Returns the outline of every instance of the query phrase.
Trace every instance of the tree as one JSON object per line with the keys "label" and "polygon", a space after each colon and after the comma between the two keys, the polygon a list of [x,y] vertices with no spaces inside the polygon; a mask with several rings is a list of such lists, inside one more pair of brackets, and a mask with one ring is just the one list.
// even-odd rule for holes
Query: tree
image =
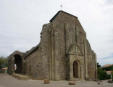
{"label": "tree", "polygon": [[113,80],[113,71],[112,73],[112,82]]}
{"label": "tree", "polygon": [[100,68],[101,66],[98,62],[97,64],[97,68]]}
{"label": "tree", "polygon": [[8,67],[8,59],[4,57],[0,57],[0,69],[4,67]]}
{"label": "tree", "polygon": [[99,80],[103,80],[110,79],[110,75],[107,75],[106,70],[104,70],[101,66],[101,64],[100,66],[98,62],[97,64],[97,70],[98,78]]}

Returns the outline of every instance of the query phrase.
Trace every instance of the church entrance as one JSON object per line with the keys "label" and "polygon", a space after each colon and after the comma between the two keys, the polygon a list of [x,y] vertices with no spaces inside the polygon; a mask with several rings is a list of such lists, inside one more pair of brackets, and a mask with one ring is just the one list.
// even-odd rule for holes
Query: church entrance
{"label": "church entrance", "polygon": [[78,73],[79,75],[78,70],[78,63],[79,62],[75,61],[73,63],[73,77],[75,78],[79,78],[79,76]]}
{"label": "church entrance", "polygon": [[22,73],[22,60],[21,56],[16,54],[14,57],[15,57],[15,61],[14,66],[15,73]]}

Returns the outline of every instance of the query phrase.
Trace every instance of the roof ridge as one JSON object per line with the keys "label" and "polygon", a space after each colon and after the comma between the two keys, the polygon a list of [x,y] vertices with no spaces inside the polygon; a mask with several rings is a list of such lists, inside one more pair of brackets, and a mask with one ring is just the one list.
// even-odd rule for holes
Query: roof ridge
{"label": "roof ridge", "polygon": [[55,19],[58,14],[62,12],[63,13],[64,13],[73,17],[77,18],[79,18],[69,13],[62,10],[60,10],[54,15],[56,16],[54,16],[50,19],[50,23],[51,22]]}

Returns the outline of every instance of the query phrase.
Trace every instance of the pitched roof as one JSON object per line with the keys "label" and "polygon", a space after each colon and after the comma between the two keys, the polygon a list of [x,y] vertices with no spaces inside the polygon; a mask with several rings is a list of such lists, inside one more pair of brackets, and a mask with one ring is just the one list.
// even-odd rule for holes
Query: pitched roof
{"label": "pitched roof", "polygon": [[113,66],[113,64],[106,64],[101,68],[107,68]]}
{"label": "pitched roof", "polygon": [[71,14],[61,10],[57,12],[56,15],[49,21],[51,22],[61,13],[69,15],[73,17],[77,18],[77,17]]}
{"label": "pitched roof", "polygon": [[[26,53],[25,60],[26,58],[26,57],[33,53],[33,52],[39,48],[40,42],[38,45],[32,48],[28,51]],[[49,21],[52,22],[59,14],[60,13],[66,14],[71,16],[77,18],[77,17],[73,15],[68,13],[61,10],[57,12],[56,15]]]}
{"label": "pitched roof", "polygon": [[17,50],[15,51],[9,55],[9,57],[16,54],[23,54],[24,56],[25,53]]}
{"label": "pitched roof", "polygon": [[[33,52],[39,48],[40,44],[40,42],[38,45],[32,48],[28,51],[26,52],[25,59],[28,57],[26,56],[28,56],[33,53]],[[64,11],[61,10],[57,12],[56,15],[49,21],[51,22],[61,13],[69,15],[73,17],[77,18],[77,17]]]}
{"label": "pitched roof", "polygon": [[25,59],[28,57],[26,56],[28,56],[38,49],[40,45],[40,42],[39,44],[34,47],[33,47],[29,50],[26,52]]}

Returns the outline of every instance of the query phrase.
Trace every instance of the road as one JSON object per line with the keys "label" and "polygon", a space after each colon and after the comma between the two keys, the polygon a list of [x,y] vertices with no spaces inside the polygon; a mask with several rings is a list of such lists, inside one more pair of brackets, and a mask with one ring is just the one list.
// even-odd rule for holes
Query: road
{"label": "road", "polygon": [[97,82],[91,81],[78,81],[77,80],[76,85],[68,85],[69,82],[67,81],[51,81],[50,84],[43,84],[43,80],[19,80],[9,75],[5,74],[0,74],[0,87],[71,87],[69,86],[74,87],[113,87],[113,83],[108,83],[105,81],[101,82],[100,86],[99,84],[98,86]]}

